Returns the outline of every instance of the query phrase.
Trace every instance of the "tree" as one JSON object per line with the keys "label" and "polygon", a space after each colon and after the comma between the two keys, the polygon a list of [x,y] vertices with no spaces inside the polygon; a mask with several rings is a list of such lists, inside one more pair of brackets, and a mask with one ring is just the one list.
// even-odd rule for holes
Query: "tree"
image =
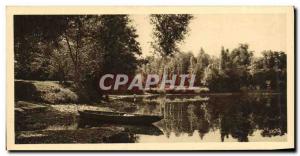
{"label": "tree", "polygon": [[71,80],[75,83],[76,89],[80,90],[85,89],[92,90],[91,86],[97,87],[100,74],[107,73],[115,73],[134,74],[141,61],[138,57],[141,53],[141,49],[136,39],[138,36],[135,28],[131,25],[131,21],[127,15],[74,15],[54,16],[50,15],[44,16],[28,16],[15,16],[15,37],[15,71],[16,78],[42,80],[59,80],[61,83],[67,79]]}
{"label": "tree", "polygon": [[285,92],[286,90],[286,60],[286,55],[284,52],[280,52],[274,51],[268,50],[270,51],[266,51],[262,52],[263,56],[262,58],[259,58],[252,62],[251,69],[252,81],[253,85],[259,86],[259,87],[263,89],[267,89],[267,86],[274,90]]}
{"label": "tree", "polygon": [[238,68],[247,68],[250,64],[253,56],[253,52],[248,50],[250,49],[249,48],[248,44],[240,44],[238,48],[233,49],[230,55],[230,58],[231,64]]}
{"label": "tree", "polygon": [[98,16],[86,15],[82,15],[80,16],[66,16],[65,20],[67,21],[67,27],[61,36],[61,38],[60,43],[62,48],[67,52],[70,59],[72,63],[72,78],[78,88],[82,87],[82,83],[84,80],[87,73],[88,66],[90,62],[89,53],[94,52],[95,42],[93,35],[95,31],[96,26],[97,28]]}
{"label": "tree", "polygon": [[229,54],[230,56],[229,51],[227,48],[226,51],[224,47],[222,47],[221,51],[220,62],[221,60],[220,68],[223,70],[227,68],[229,68],[230,64],[230,59],[229,56],[230,58]]}
{"label": "tree", "polygon": [[53,47],[52,48],[52,53],[50,56],[50,63],[49,67],[50,73],[50,77],[55,80],[59,80],[60,83],[62,83],[66,81],[67,80],[72,80],[72,62],[66,47],[65,49],[61,43]]}
{"label": "tree", "polygon": [[14,42],[15,64],[15,77],[23,79],[48,79],[49,77],[48,64],[49,66],[49,56],[51,52],[47,45],[52,45],[59,37],[66,27],[66,24],[63,16],[58,16],[24,15],[14,15]]}
{"label": "tree", "polygon": [[156,52],[157,51],[162,57],[168,56],[172,56],[174,53],[179,51],[178,46],[177,44],[182,41],[183,41],[188,31],[188,25],[193,17],[192,15],[186,14],[153,14],[155,15],[151,15],[151,23],[154,27],[154,34],[155,40],[152,44]]}
{"label": "tree", "polygon": [[139,42],[136,40],[138,36],[134,27],[131,24],[130,26],[131,20],[127,15],[103,15],[99,17],[101,22],[97,30],[95,35],[97,47],[96,48],[96,52],[101,53],[101,56],[103,56],[103,62],[99,63],[105,68],[102,68],[102,73],[111,73],[115,74],[119,73],[130,74],[128,75],[134,74],[137,68],[141,63],[137,56],[141,55],[141,50]]}
{"label": "tree", "polygon": [[194,68],[194,71],[196,76],[196,80],[195,81],[196,85],[201,85],[203,80],[205,68],[206,69],[210,63],[211,59],[209,55],[205,53],[205,51],[201,48],[196,58],[196,64]]}
{"label": "tree", "polygon": [[219,63],[216,63],[216,59],[214,62],[215,62],[213,66],[210,66],[207,70],[205,78],[206,82],[208,85],[211,91],[222,92],[231,91],[229,92],[234,92],[239,91],[244,88],[246,88],[250,85],[251,79],[250,72],[251,61],[252,63],[253,52],[249,50],[249,46],[246,44],[241,44],[230,52],[229,51],[229,50],[222,47],[220,56]]}

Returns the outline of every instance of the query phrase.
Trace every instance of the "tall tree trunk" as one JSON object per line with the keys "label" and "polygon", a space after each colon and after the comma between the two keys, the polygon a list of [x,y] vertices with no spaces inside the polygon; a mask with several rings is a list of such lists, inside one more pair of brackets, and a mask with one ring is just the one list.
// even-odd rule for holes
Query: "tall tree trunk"
{"label": "tall tree trunk", "polygon": [[77,86],[79,86],[79,79],[78,64],[77,59],[74,57],[72,49],[68,38],[66,34],[65,37],[68,47],[68,51],[74,66],[74,81]]}

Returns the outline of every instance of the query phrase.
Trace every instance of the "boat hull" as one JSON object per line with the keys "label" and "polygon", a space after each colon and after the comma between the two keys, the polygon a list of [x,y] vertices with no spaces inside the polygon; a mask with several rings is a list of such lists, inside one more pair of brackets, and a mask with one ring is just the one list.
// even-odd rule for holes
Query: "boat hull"
{"label": "boat hull", "polygon": [[135,114],[128,116],[125,115],[125,113],[110,113],[112,114],[106,113],[102,113],[104,112],[99,113],[95,111],[79,111],[80,117],[83,120],[92,122],[103,123],[121,124],[138,125],[148,125],[161,120],[163,118],[162,116],[146,115],[139,115]]}

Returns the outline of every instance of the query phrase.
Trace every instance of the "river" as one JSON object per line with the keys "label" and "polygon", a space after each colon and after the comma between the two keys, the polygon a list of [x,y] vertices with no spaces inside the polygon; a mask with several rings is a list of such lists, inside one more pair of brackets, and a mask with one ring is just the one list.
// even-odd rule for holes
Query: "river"
{"label": "river", "polygon": [[[152,126],[138,126],[112,125],[108,124],[102,125],[97,125],[81,124],[77,113],[56,118],[56,122],[45,122],[41,128],[35,128],[39,130],[58,131],[62,130],[79,131],[83,130],[87,133],[96,133],[90,129],[97,127],[107,127],[115,129],[122,128],[126,130],[126,136],[119,136],[109,138],[108,142],[122,142],[139,143],[150,142],[154,143],[159,142],[262,142],[283,141],[287,141],[287,109],[286,96],[281,94],[244,94],[196,96],[192,95],[175,95],[148,97],[128,98],[122,98],[120,101],[135,103],[133,108],[127,110],[128,113],[132,113],[158,115],[163,115],[164,119],[156,123]],[[93,135],[80,135],[74,141],[81,140],[80,137],[93,137]],[[52,140],[52,142],[60,143],[59,140]],[[92,140],[95,142],[100,142],[102,141]]]}

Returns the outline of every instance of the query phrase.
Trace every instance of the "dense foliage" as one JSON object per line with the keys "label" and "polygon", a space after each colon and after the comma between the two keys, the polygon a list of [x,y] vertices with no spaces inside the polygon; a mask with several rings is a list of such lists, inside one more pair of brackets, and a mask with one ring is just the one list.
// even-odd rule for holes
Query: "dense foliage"
{"label": "dense foliage", "polygon": [[179,42],[183,41],[188,31],[188,25],[191,20],[193,17],[192,15],[184,14],[174,14],[176,15],[168,14],[153,14],[155,15],[151,15],[151,22],[154,26],[154,30],[153,35],[154,33],[155,40],[152,44],[155,51],[161,54],[161,56],[169,56],[179,51],[178,44]]}
{"label": "dense foliage", "polygon": [[188,25],[194,16],[183,14],[165,15],[157,14],[150,17],[150,22],[153,26],[153,36],[154,42],[152,43],[154,51],[157,55],[149,56],[145,58],[140,57],[141,53],[141,49],[137,37],[136,28],[130,23],[132,22],[128,15],[80,15],[58,16],[52,15],[47,16],[31,15],[14,16],[14,39],[15,61],[15,75],[16,79],[40,80],[56,80],[62,83],[68,81],[73,81],[77,89],[93,90],[97,90],[99,77],[103,74],[108,73],[116,74],[121,73],[131,75],[138,73],[149,74],[196,74],[196,85],[208,87],[213,92],[233,92],[247,90],[267,90],[282,91],[286,90],[286,55],[284,52],[272,51],[263,51],[261,57],[254,57],[247,44],[240,44],[238,47],[231,50],[222,48],[219,57],[210,56],[201,48],[196,56],[191,52],[181,52],[177,44],[185,39],[185,37],[188,32]]}
{"label": "dense foliage", "polygon": [[221,48],[220,57],[214,57],[207,54],[202,48],[195,57],[192,52],[186,53],[180,52],[175,54],[173,57],[169,57],[166,59],[162,59],[159,57],[146,57],[149,63],[143,66],[141,70],[145,73],[148,74],[154,73],[163,74],[164,71],[169,74],[195,74],[196,78],[195,82],[197,86],[206,86],[213,92],[231,92],[255,90],[261,90],[286,91],[286,55],[284,52],[270,51],[264,51],[262,57],[254,57],[247,44],[241,44],[230,52],[229,49]]}
{"label": "dense foliage", "polygon": [[139,44],[136,40],[137,36],[135,28],[129,25],[131,21],[127,15],[107,15],[95,16],[88,15],[84,16],[15,16],[14,20],[15,40],[15,67],[16,78],[21,79],[56,80],[64,81],[67,80],[74,80],[78,85],[83,81],[90,78],[99,76],[100,73],[134,73],[140,61],[137,56],[141,54],[141,50]]}

